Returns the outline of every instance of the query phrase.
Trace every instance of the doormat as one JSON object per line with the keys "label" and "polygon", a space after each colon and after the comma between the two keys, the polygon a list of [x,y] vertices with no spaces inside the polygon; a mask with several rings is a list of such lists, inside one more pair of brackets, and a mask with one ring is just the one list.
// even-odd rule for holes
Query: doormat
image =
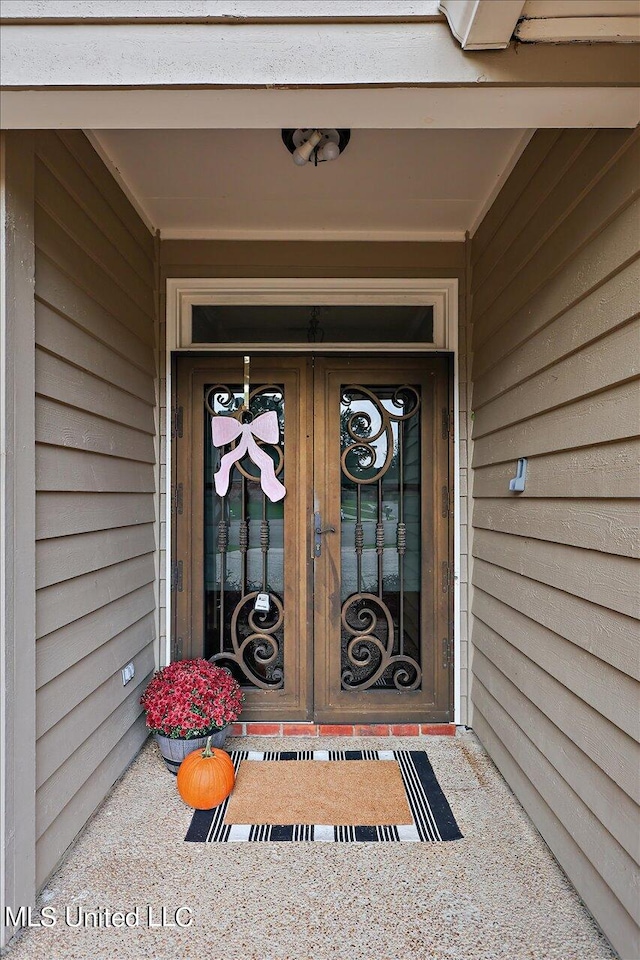
{"label": "doormat", "polygon": [[[230,798],[211,811],[195,811],[185,840],[189,842],[256,842],[279,841],[356,842],[438,842],[460,839],[462,835],[447,801],[424,751],[380,750],[348,751],[317,750],[313,751],[232,751],[231,755],[237,775],[236,787]],[[250,796],[242,788],[243,779],[254,790],[257,780],[251,773],[247,779],[242,774],[242,761],[250,761],[249,770],[255,769],[254,761],[267,761],[271,772],[277,764],[293,761],[327,762],[343,770],[347,761],[384,761],[382,772],[388,784],[394,779],[388,774],[391,767],[399,774],[404,793],[404,806],[398,802],[396,822],[361,823],[309,822],[282,823],[228,822],[230,818],[237,819],[233,809],[238,813],[250,806]],[[271,811],[280,810],[283,819],[292,819],[299,806],[299,784],[290,798],[291,806],[284,789],[285,782],[295,780],[292,774],[283,769],[283,776],[268,788],[278,794],[270,800]],[[370,794],[382,793],[384,788],[375,780],[375,772],[381,768],[376,764],[368,769],[372,775],[367,788]],[[354,819],[348,797],[332,809],[341,809],[339,819],[346,819],[344,811],[349,811],[349,819]],[[328,766],[314,781],[327,783],[331,779]],[[361,786],[361,778],[357,774],[351,781]],[[261,780],[265,785],[271,776],[270,772]],[[343,786],[349,778],[341,772]],[[376,805],[369,802],[367,809],[369,813]],[[285,810],[291,810],[291,817],[282,815]],[[407,806],[411,817],[405,816]],[[383,810],[382,802],[376,809]]]}
{"label": "doormat", "polygon": [[236,784],[225,815],[225,824],[278,825],[289,823],[304,825],[331,824],[339,826],[413,824],[398,763],[394,760],[339,760],[320,762],[316,760],[270,761],[245,760],[239,769]]}

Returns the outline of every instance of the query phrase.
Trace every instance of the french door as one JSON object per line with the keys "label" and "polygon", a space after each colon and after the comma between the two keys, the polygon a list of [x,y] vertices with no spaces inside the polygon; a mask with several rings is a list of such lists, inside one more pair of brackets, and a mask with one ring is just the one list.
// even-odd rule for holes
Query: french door
{"label": "french door", "polygon": [[230,669],[246,689],[245,719],[315,719],[322,722],[379,722],[444,721],[452,719],[450,467],[450,396],[447,357],[260,356],[251,357],[248,385],[242,356],[179,358],[177,373],[178,428],[175,439],[174,637],[176,657],[203,656]]}

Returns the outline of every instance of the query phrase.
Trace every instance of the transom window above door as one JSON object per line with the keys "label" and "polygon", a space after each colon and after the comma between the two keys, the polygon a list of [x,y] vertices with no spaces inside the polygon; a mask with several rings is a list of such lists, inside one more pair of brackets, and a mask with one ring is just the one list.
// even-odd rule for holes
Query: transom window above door
{"label": "transom window above door", "polygon": [[194,344],[235,344],[239,347],[245,344],[273,343],[279,341],[297,342],[304,341],[311,344],[334,343],[360,345],[364,341],[368,343],[411,343],[434,344],[434,305],[356,305],[348,304],[315,306],[301,305],[193,305],[192,309],[191,337]]}
{"label": "transom window above door", "polygon": [[457,279],[309,278],[176,278],[167,281],[168,350],[243,352],[313,352],[321,343],[323,352],[367,349],[371,352],[387,353],[390,343],[397,352],[423,352],[457,349]]}

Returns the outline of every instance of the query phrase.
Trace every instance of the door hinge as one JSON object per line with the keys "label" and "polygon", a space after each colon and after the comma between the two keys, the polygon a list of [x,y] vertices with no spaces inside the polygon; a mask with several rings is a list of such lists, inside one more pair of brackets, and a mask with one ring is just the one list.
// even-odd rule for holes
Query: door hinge
{"label": "door hinge", "polygon": [[183,408],[181,405],[174,407],[172,418],[172,438],[174,439],[183,437]]}
{"label": "door hinge", "polygon": [[171,584],[171,591],[183,592],[183,561],[181,560],[172,565]]}
{"label": "door hinge", "polygon": [[172,493],[172,511],[174,515],[183,515],[183,509],[184,499],[183,482],[174,485]]}
{"label": "door hinge", "polygon": [[442,488],[441,510],[441,514],[443,518],[448,518],[451,512],[449,487],[445,485]]}
{"label": "door hinge", "polygon": [[451,637],[445,637],[442,641],[442,665],[443,669],[448,670],[453,664],[453,641]]}
{"label": "door hinge", "polygon": [[442,408],[442,439],[448,439],[450,435],[451,429],[451,416],[450,412],[448,408]]}
{"label": "door hinge", "polygon": [[445,593],[451,592],[453,589],[454,574],[453,573],[453,564],[448,561],[442,561],[441,569],[442,573],[442,592]]}
{"label": "door hinge", "polygon": [[179,660],[183,659],[183,642],[182,637],[177,637],[172,640],[171,649],[171,657],[172,661]]}

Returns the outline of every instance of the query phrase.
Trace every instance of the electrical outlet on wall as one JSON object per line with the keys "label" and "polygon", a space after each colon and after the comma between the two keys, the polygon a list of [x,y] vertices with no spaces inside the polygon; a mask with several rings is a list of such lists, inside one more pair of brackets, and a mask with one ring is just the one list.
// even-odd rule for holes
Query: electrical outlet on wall
{"label": "electrical outlet on wall", "polygon": [[135,669],[134,664],[135,663],[131,662],[122,669],[122,680],[124,686],[134,677]]}

